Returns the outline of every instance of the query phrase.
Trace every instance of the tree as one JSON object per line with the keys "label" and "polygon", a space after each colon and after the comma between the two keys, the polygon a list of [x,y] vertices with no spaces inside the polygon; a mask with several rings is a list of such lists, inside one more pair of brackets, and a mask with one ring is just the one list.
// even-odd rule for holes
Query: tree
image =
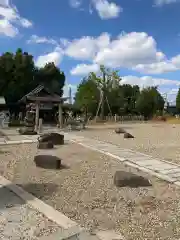
{"label": "tree", "polygon": [[176,98],[176,107],[179,113],[180,109],[180,88],[179,88]]}
{"label": "tree", "polygon": [[60,69],[55,66],[54,63],[49,63],[44,66],[44,67],[37,70],[36,75],[36,80],[39,84],[42,83],[48,87],[53,91],[61,96],[62,96],[63,92],[63,88],[65,83],[65,77],[64,73],[60,71]]}
{"label": "tree", "polygon": [[111,69],[107,68],[105,68],[102,64],[100,67],[100,76],[98,76],[93,72],[91,72],[89,76],[96,84],[98,89],[99,89],[101,102],[101,119],[104,119],[105,102],[105,98],[106,98],[108,93],[112,91],[112,89],[113,89],[119,86],[119,83],[121,79],[118,74],[118,71],[112,71]]}
{"label": "tree", "polygon": [[145,118],[149,118],[153,116],[157,111],[162,111],[164,107],[164,100],[160,93],[158,92],[157,87],[149,87],[144,89],[143,89],[140,94],[137,100],[136,104],[136,108],[139,113],[143,115],[144,115]]}
{"label": "tree", "polygon": [[5,97],[7,103],[12,103],[16,102],[26,94],[35,88],[38,84],[42,83],[46,85],[56,92],[61,96],[63,92],[63,88],[65,80],[65,76],[63,72],[52,63],[47,64],[46,66],[40,69],[36,67],[34,63],[33,56],[27,53],[22,51],[21,49],[17,49],[15,54],[8,52],[5,53],[0,56],[0,95]]}
{"label": "tree", "polygon": [[123,96],[124,109],[124,113],[127,114],[131,114],[135,113],[135,106],[138,96],[139,98],[140,91],[139,86],[135,85],[133,86],[129,84],[125,84],[120,86],[122,96]]}
{"label": "tree", "polygon": [[95,82],[89,77],[86,78],[84,78],[77,88],[77,91],[75,95],[75,100],[74,105],[81,109],[82,109],[86,112],[86,116],[88,112],[89,113],[94,116],[98,105],[99,99],[99,91]]}

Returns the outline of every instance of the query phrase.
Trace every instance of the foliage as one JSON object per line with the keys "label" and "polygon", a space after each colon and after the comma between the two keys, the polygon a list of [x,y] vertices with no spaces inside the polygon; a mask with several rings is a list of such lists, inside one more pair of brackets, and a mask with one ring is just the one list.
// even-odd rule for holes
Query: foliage
{"label": "foliage", "polygon": [[[88,77],[83,79],[81,83],[79,84],[75,97],[75,102],[74,104],[79,107],[84,109],[93,116],[95,116],[98,106],[100,98],[99,86],[104,88],[104,98],[106,97],[107,97],[110,107],[111,111],[113,115],[115,114],[122,115],[130,113],[133,114],[135,113],[135,102],[138,96],[140,91],[138,86],[124,85],[119,85],[119,82],[114,88],[112,85],[112,79],[111,81],[107,79],[107,78],[103,80],[99,77],[97,77],[94,73],[90,73]],[[110,112],[105,98],[104,100],[104,114],[107,116]],[[111,74],[115,74],[112,72],[111,70]],[[119,75],[117,79],[120,79]],[[98,80],[98,85],[97,83]],[[99,84],[100,81],[100,86]]]}
{"label": "foliage", "polygon": [[89,74],[89,78],[96,84],[97,88],[99,91],[100,98],[102,102],[101,103],[101,118],[103,121],[105,112],[106,110],[107,112],[108,106],[106,99],[107,95],[111,93],[113,90],[119,86],[119,83],[121,79],[118,74],[118,71],[114,71],[108,68],[106,68],[102,65],[101,64],[99,71],[100,69],[100,74],[99,76],[96,74],[92,72]]}
{"label": "foliage", "polygon": [[83,110],[87,113],[87,112],[93,115],[95,115],[96,110],[98,105],[99,99],[99,91],[96,84],[95,83],[91,78],[92,77],[87,77],[89,78],[84,78],[77,88],[77,91],[75,97],[75,101],[74,105]]}
{"label": "foliage", "polygon": [[137,100],[136,104],[136,108],[139,113],[143,115],[147,118],[149,118],[153,116],[157,111],[163,111],[164,105],[164,100],[160,93],[158,92],[157,87],[150,87],[143,89],[140,94]]}
{"label": "foliage", "polygon": [[176,107],[179,113],[180,109],[180,88],[179,88],[176,98]]}
{"label": "foliage", "polygon": [[5,97],[7,103],[17,102],[21,98],[26,94],[32,90],[40,83],[42,83],[53,89],[51,90],[55,90],[58,94],[62,95],[62,89],[64,85],[65,79],[64,73],[62,72],[52,63],[47,64],[45,67],[38,69],[35,65],[33,58],[34,57],[26,52],[24,52],[20,49],[18,49],[15,54],[8,52],[5,53],[0,56],[0,95]]}

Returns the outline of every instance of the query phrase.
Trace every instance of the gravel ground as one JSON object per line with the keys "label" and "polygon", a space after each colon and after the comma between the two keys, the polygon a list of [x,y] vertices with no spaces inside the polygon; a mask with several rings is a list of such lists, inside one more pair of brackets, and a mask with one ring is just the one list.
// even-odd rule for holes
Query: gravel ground
{"label": "gravel ground", "polygon": [[[29,145],[7,146],[3,146],[3,152],[0,156],[0,173],[10,180],[20,185],[26,190],[32,193],[47,203],[51,205],[69,217],[92,231],[97,230],[113,229],[123,234],[127,240],[178,240],[180,237],[180,206],[179,202],[180,194],[180,188],[157,179],[153,177],[149,177],[153,185],[149,187],[130,188],[126,187],[122,188],[116,188],[113,184],[113,176],[116,170],[126,170],[138,173],[133,169],[126,167],[117,161],[100,153],[94,152],[75,144],[69,143],[55,150],[57,155],[61,157],[64,165],[63,169],[59,170],[46,170],[35,167],[33,160],[34,156],[37,152],[36,144]],[[142,175],[144,173],[137,172]]]}
{"label": "gravel ground", "polygon": [[[180,150],[179,146],[180,142],[179,143],[180,135],[180,124],[175,125],[160,123],[162,124],[141,124],[135,123],[137,124],[121,124],[101,126],[96,126],[90,127],[85,131],[81,132],[77,132],[78,135],[82,135],[86,137],[93,138],[114,144],[118,145],[122,148],[125,148],[140,152],[172,162],[180,164]],[[127,132],[131,133],[136,138],[132,139],[124,139],[123,134],[119,135],[114,132],[115,127],[120,127],[124,128]]]}
{"label": "gravel ground", "polygon": [[59,228],[56,224],[49,220],[39,212],[29,206],[22,200],[16,195],[6,188],[4,187],[0,187],[0,197],[1,195],[0,204],[0,239],[7,240],[21,240],[19,239],[28,240],[37,240],[41,237],[48,236],[55,231],[59,229]]}

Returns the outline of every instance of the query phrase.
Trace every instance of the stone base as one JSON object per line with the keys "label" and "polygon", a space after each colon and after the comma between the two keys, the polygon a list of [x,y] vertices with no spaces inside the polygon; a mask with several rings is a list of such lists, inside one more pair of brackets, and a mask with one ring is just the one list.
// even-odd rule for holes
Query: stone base
{"label": "stone base", "polygon": [[37,155],[34,157],[34,161],[37,167],[38,167],[46,169],[60,169],[61,167],[61,159],[56,156],[48,155]]}
{"label": "stone base", "polygon": [[139,176],[130,172],[118,171],[117,170],[114,176],[114,185],[117,187],[133,187],[135,188],[140,187],[144,187],[151,186],[151,184],[149,180],[141,176]]}
{"label": "stone base", "polygon": [[63,145],[64,143],[64,135],[56,133],[49,133],[41,135],[38,139],[39,142],[49,142],[49,141],[53,143],[55,145]]}

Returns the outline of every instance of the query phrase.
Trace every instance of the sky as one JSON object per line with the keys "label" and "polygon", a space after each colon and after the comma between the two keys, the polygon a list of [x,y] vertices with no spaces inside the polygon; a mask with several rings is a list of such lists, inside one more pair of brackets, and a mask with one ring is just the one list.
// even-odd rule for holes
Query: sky
{"label": "sky", "polygon": [[142,88],[148,86],[158,85],[161,93],[165,96],[167,95],[169,101],[173,103],[180,85],[180,28],[178,23],[180,22],[180,0],[50,0],[28,0],[24,1],[20,0],[0,0],[0,54],[7,51],[15,52],[17,48],[21,48],[34,56],[35,63],[39,68],[49,62],[53,62],[66,74],[66,83],[64,95],[68,95],[68,87],[71,86],[74,95],[78,84],[89,72],[93,71],[98,73],[99,65],[102,64],[113,69],[119,70],[119,74],[122,78],[121,83],[133,84],[137,84]]}

